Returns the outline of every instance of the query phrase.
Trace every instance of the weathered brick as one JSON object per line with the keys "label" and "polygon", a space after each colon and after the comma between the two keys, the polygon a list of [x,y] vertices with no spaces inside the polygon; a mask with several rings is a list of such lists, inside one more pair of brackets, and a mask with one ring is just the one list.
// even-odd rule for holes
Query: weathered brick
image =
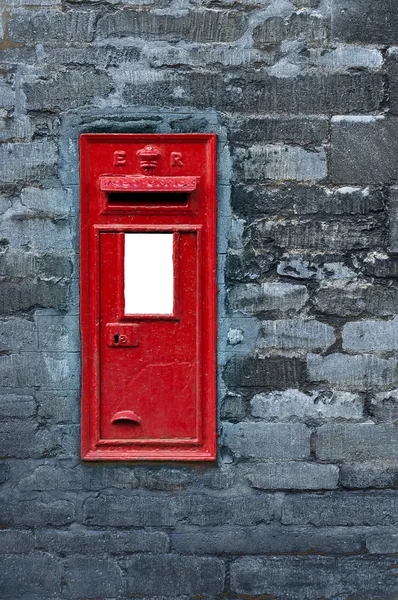
{"label": "weathered brick", "polygon": [[79,321],[78,316],[62,316],[44,315],[38,314],[36,318],[38,334],[39,349],[51,351],[79,351],[80,342]]}
{"label": "weathered brick", "polygon": [[300,358],[248,356],[243,358],[235,357],[229,360],[224,369],[224,379],[227,385],[232,388],[253,388],[260,387],[267,391],[288,389],[301,386],[306,377],[306,370],[305,361],[298,359]]}
{"label": "weathered brick", "polygon": [[40,354],[25,352],[19,354],[5,355],[0,356],[0,383],[5,387],[17,387],[36,386],[41,385],[43,389],[79,389],[79,382],[80,362],[78,354],[70,353],[52,353]]}
{"label": "weathered brick", "polygon": [[27,12],[23,10],[11,13],[8,19],[8,33],[10,41],[17,42],[22,42],[25,44],[32,44],[52,41],[64,43],[79,42],[91,42],[93,39],[95,23],[97,17],[95,11],[88,11],[72,10],[64,12],[48,10]]}
{"label": "weathered brick", "polygon": [[231,393],[227,393],[223,399],[221,407],[221,418],[224,420],[241,420],[245,415],[245,404],[244,400],[241,395],[229,392]]}
{"label": "weathered brick", "polygon": [[26,527],[41,527],[52,526],[54,527],[71,524],[74,520],[75,516],[75,509],[74,505],[71,501],[63,500],[54,500],[46,502],[40,499],[28,500],[22,500],[11,502],[9,499],[0,501],[1,512],[0,513],[0,522],[3,527],[9,527],[12,525]]}
{"label": "weathered brick", "polygon": [[46,422],[49,421],[55,423],[78,423],[80,412],[79,391],[70,392],[63,390],[65,391],[43,392],[37,392],[35,395],[38,405],[38,417]]}
{"label": "weathered brick", "polygon": [[315,305],[319,311],[327,315],[335,315],[341,317],[378,316],[395,316],[398,312],[398,295],[396,289],[392,286],[388,287],[377,283],[359,282],[343,281],[324,282],[316,293],[315,300]]}
{"label": "weathered brick", "polygon": [[[381,108],[384,91],[384,80],[382,74],[363,72],[326,74],[319,72],[291,77],[280,77],[270,76],[260,72],[244,72],[230,78],[225,83],[220,80],[219,74],[196,72],[181,72],[177,74],[173,71],[155,72],[151,71],[133,72],[128,79],[123,96],[125,103],[174,105],[181,106],[210,107],[222,110],[238,110],[245,113],[265,112],[272,113],[311,114],[338,113],[375,113]],[[206,96],[202,93],[206,88]]]}
{"label": "weathered brick", "polygon": [[394,533],[382,533],[371,535],[366,538],[366,548],[370,554],[398,554],[398,532]]}
{"label": "weathered brick", "polygon": [[23,554],[32,550],[35,546],[35,541],[32,532],[20,530],[14,530],[0,529],[0,554]]}
{"label": "weathered brick", "polygon": [[2,598],[12,600],[29,595],[31,597],[57,597],[61,592],[61,578],[62,572],[59,564],[53,558],[43,557],[14,556],[0,558],[0,594]]}
{"label": "weathered brick", "polygon": [[[384,184],[395,179],[398,166],[398,160],[393,150],[395,140],[398,134],[398,120],[392,117],[388,118],[380,117],[333,117],[332,121],[331,170],[334,183],[359,184]],[[364,152],[364,148],[372,148],[372,152]]]}
{"label": "weathered brick", "polygon": [[351,356],[337,353],[324,357],[312,354],[308,355],[308,370],[310,381],[325,381],[339,389],[356,390],[392,388],[398,384],[398,362],[394,359],[382,359],[370,354]]}
{"label": "weathered brick", "polygon": [[110,13],[100,19],[97,27],[99,38],[103,39],[113,36],[119,37],[134,36],[155,40],[165,40],[175,42],[181,41],[190,42],[231,42],[241,37],[245,31],[246,21],[244,14],[238,11],[188,10],[185,15],[177,16],[167,14],[163,15],[145,11],[124,10]]}
{"label": "weathered brick", "polygon": [[387,422],[398,421],[398,390],[396,389],[389,391],[382,391],[375,394],[370,399],[368,410],[371,417],[378,422]]}
{"label": "weathered brick", "polygon": [[330,391],[303,393],[298,390],[291,389],[283,392],[260,393],[253,397],[251,404],[251,412],[253,416],[271,420],[275,419],[282,420],[288,420],[292,418],[307,419],[336,419],[359,420],[363,419],[364,401],[359,395],[348,392]]}
{"label": "weathered brick", "polygon": [[58,159],[58,153],[56,145],[51,142],[45,142],[39,143],[33,142],[29,144],[19,143],[0,145],[0,180],[4,183],[14,183],[17,181],[32,181],[45,178],[55,174],[55,169]]}
{"label": "weathered brick", "polygon": [[36,308],[54,308],[63,311],[67,309],[68,305],[69,287],[63,283],[40,281],[27,283],[21,282],[2,282],[0,289],[0,312],[3,314],[11,314]]}
{"label": "weathered brick", "polygon": [[53,112],[59,110],[74,108],[91,103],[94,97],[103,98],[107,96],[113,90],[113,85],[109,76],[104,72],[86,69],[84,72],[74,71],[66,71],[62,73],[51,75],[44,80],[39,78],[35,80],[30,80],[23,84],[23,88],[26,98],[26,105],[29,110],[41,110],[46,109]]}
{"label": "weathered brick", "polygon": [[318,429],[316,433],[315,444],[316,456],[322,460],[352,460],[356,461],[376,459],[393,459],[398,457],[398,426],[392,424],[376,425],[372,423],[363,423],[359,424],[328,424]]}
{"label": "weathered brick", "polygon": [[334,328],[314,320],[306,320],[292,319],[287,320],[263,321],[260,332],[255,345],[259,348],[270,348],[274,347],[288,349],[288,348],[325,349],[332,345],[335,341]]}
{"label": "weathered brick", "polygon": [[103,597],[115,595],[120,597],[123,592],[122,575],[120,567],[113,560],[100,560],[97,558],[80,557],[70,558],[63,563],[63,585],[69,597],[73,599],[79,599],[83,597],[90,598]]}
{"label": "weathered brick", "polygon": [[259,489],[273,489],[322,490],[333,489],[337,488],[339,475],[339,470],[337,466],[311,463],[297,462],[283,462],[279,463],[274,463],[257,465],[250,469],[248,478],[252,486]]}
{"label": "weathered brick", "polygon": [[128,496],[118,495],[120,496],[108,495],[104,496],[92,497],[87,499],[84,506],[84,519],[87,524],[105,526],[133,526],[137,527],[149,526],[153,527],[160,526],[172,526],[176,524],[176,507],[175,500],[168,498],[132,495]]}
{"label": "weathered brick", "polygon": [[369,488],[390,488],[397,487],[398,483],[398,468],[394,461],[379,460],[378,461],[342,464],[340,471],[340,485],[346,488],[352,489]]}
{"label": "weathered brick", "polygon": [[64,531],[50,529],[37,531],[35,536],[38,548],[44,552],[64,555],[73,554],[85,554],[92,555],[95,547],[95,554],[127,554],[139,552],[150,552],[159,553],[168,552],[169,546],[169,540],[167,534],[160,532],[156,532],[132,529],[128,531],[93,531],[79,527],[74,527],[70,530]]}
{"label": "weathered brick", "polygon": [[[397,89],[398,79],[398,47],[393,47],[388,50],[386,62],[387,73],[388,77],[389,85],[389,109],[391,114],[398,115],[398,93]],[[397,42],[395,39],[395,45]]]}
{"label": "weathered brick", "polygon": [[304,41],[308,44],[325,41],[328,34],[328,21],[319,14],[301,12],[292,14],[289,21],[279,16],[271,16],[253,30],[253,38],[255,47],[262,48],[266,48],[271,45],[279,44],[283,41],[288,40],[297,40]]}
{"label": "weathered brick", "polygon": [[297,312],[304,306],[308,299],[308,293],[306,287],[302,285],[295,285],[283,283],[265,283],[261,284],[255,284],[235,285],[229,290],[228,297],[228,305],[231,311],[254,315],[272,311],[275,312]]}
{"label": "weathered brick", "polygon": [[235,161],[237,168],[242,164],[244,179],[250,181],[272,180],[283,181],[287,180],[304,181],[317,181],[325,179],[327,175],[326,155],[323,147],[316,147],[309,150],[296,146],[290,146],[282,144],[266,145],[261,145],[257,144],[246,150],[241,149],[236,151]]}
{"label": "weathered brick", "polygon": [[234,592],[251,596],[258,595],[266,595],[278,597],[284,600],[294,600],[300,596],[309,600],[331,600],[337,597],[346,600],[356,597],[371,598],[383,598],[383,600],[396,600],[396,566],[393,558],[380,559],[365,557],[308,557],[280,557],[258,558],[244,557],[237,560],[231,565],[231,588]]}
{"label": "weathered brick", "polygon": [[17,350],[24,349],[25,351],[37,349],[36,330],[35,324],[29,320],[16,317],[17,318],[4,319],[0,319],[0,351],[9,350]]}
{"label": "weathered brick", "polygon": [[32,396],[13,394],[2,394],[0,397],[0,418],[26,418],[33,417],[36,412],[36,404]]}
{"label": "weathered brick", "polygon": [[398,12],[397,5],[391,0],[379,0],[376,7],[372,0],[335,0],[333,5],[332,20],[332,39],[349,43],[356,42],[363,42],[367,44],[392,44],[396,42],[396,31],[398,27]]}
{"label": "weathered brick", "polygon": [[172,550],[182,554],[247,554],[284,553],[312,553],[335,554],[361,551],[361,542],[359,533],[342,528],[330,528],[320,529],[299,527],[284,528],[271,525],[258,525],[254,527],[216,527],[204,529],[200,528],[186,528],[171,534]]}
{"label": "weathered brick", "polygon": [[138,475],[141,486],[149,490],[166,491],[175,491],[184,489],[191,485],[195,482],[195,475],[188,469],[169,468],[154,468],[146,470],[140,470]]}
{"label": "weathered brick", "polygon": [[193,494],[180,500],[178,506],[178,522],[185,522],[191,525],[212,526],[227,524],[234,525],[252,525],[258,523],[267,523],[273,520],[275,513],[275,505],[273,496],[265,494],[260,495],[247,493],[233,494],[227,497],[220,496],[216,497],[209,494]]}
{"label": "weathered brick", "polygon": [[328,123],[326,118],[321,116],[316,117],[312,116],[281,116],[265,115],[267,116],[246,117],[236,116],[229,121],[229,136],[231,140],[245,144],[257,142],[282,142],[286,144],[320,144],[328,139]]}
{"label": "weathered brick", "polygon": [[[253,67],[260,62],[265,65],[271,65],[275,59],[275,51],[264,52],[251,48],[236,46],[213,45],[210,52],[206,45],[191,44],[187,45],[185,44],[180,46],[168,46],[149,45],[143,49],[143,54],[151,67],[157,68],[174,67],[184,64],[184,66],[199,67],[209,66],[213,68],[220,65],[230,68],[244,67],[248,68]],[[200,132],[200,128],[190,128],[190,132],[194,129]],[[179,128],[173,128],[177,133]]]}
{"label": "weathered brick", "polygon": [[338,525],[345,526],[370,526],[398,524],[398,493],[390,491],[383,492],[334,492],[303,494],[292,494],[286,497],[282,510],[282,523],[286,525],[297,525],[334,526]]}
{"label": "weathered brick", "polygon": [[310,451],[310,439],[311,431],[306,426],[301,424],[259,423],[241,423],[237,424],[225,423],[223,427],[223,444],[231,450],[234,454],[244,457],[271,458],[278,458],[282,459],[293,458],[301,459],[309,457]]}
{"label": "weathered brick", "polygon": [[356,272],[354,271],[342,261],[335,260],[331,257],[330,262],[325,261],[325,255],[321,254],[317,257],[308,253],[308,258],[304,257],[302,251],[291,251],[288,253],[285,252],[277,266],[277,271],[279,275],[291,277],[299,280],[310,279],[321,281],[328,279],[352,279],[356,277]]}
{"label": "weathered brick", "polygon": [[350,46],[343,46],[325,51],[324,47],[319,50],[316,55],[316,62],[317,66],[321,66],[336,71],[346,69],[364,68],[365,69],[380,69],[383,64],[383,56],[380,50],[371,48]]}
{"label": "weathered brick", "polygon": [[4,462],[0,462],[0,484],[4,483],[8,480],[9,476],[10,469],[8,464]]}
{"label": "weathered brick", "polygon": [[215,558],[193,557],[185,557],[169,555],[146,556],[142,555],[126,561],[127,583],[127,593],[134,595],[156,595],[173,596],[186,594],[188,595],[219,594],[224,588],[225,568],[222,560]]}
{"label": "weathered brick", "polygon": [[359,351],[363,350],[374,351],[389,351],[398,349],[398,319],[386,321],[359,321],[348,323],[344,326],[342,333],[343,345],[343,350],[354,350]]}
{"label": "weathered brick", "polygon": [[243,217],[262,217],[266,214],[284,215],[289,214],[294,215],[298,214],[303,215],[324,213],[328,215],[365,215],[371,212],[380,212],[384,206],[383,194],[378,190],[356,187],[343,187],[335,189],[328,189],[316,187],[305,187],[297,185],[284,185],[280,188],[268,187],[257,185],[245,185],[236,182],[232,189],[232,205],[234,212]]}
{"label": "weathered brick", "polygon": [[0,455],[2,458],[6,457],[30,459],[31,458],[40,458],[49,453],[54,448],[47,431],[38,429],[36,425],[31,421],[14,421],[9,420],[0,423]]}
{"label": "weathered brick", "polygon": [[389,239],[388,248],[390,252],[398,252],[398,187],[390,187],[389,208]]}
{"label": "weathered brick", "polygon": [[327,219],[305,219],[301,218],[289,219],[271,218],[264,228],[264,232],[278,247],[293,249],[310,249],[340,251],[379,247],[383,245],[385,237],[385,221],[383,217],[371,216],[364,219],[347,220]]}
{"label": "weathered brick", "polygon": [[[25,248],[13,248],[9,246],[0,254],[0,271],[2,276],[15,280],[21,281],[31,278],[37,278],[43,281],[53,280],[55,283],[61,279],[70,277],[72,273],[72,263],[70,257],[54,252],[26,251],[26,230],[20,232],[20,237],[15,230],[15,222],[9,228],[7,233],[11,233],[9,242],[18,245],[22,243]],[[33,242],[38,243],[37,238]],[[3,229],[7,230],[8,226]]]}

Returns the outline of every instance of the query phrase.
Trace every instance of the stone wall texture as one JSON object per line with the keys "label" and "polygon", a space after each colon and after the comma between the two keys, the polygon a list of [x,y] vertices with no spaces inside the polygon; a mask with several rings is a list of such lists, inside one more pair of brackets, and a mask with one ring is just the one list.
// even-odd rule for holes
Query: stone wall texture
{"label": "stone wall texture", "polygon": [[[0,9],[0,599],[4,600],[398,600],[398,0],[1,0]],[[219,141],[219,341],[218,458],[215,464],[85,464],[80,460],[79,222],[78,137],[81,132],[215,132]]]}

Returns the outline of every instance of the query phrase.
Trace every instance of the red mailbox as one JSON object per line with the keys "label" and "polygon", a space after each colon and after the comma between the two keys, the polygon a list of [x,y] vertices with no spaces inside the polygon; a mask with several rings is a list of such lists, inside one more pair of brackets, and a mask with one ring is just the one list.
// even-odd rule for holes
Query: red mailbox
{"label": "red mailbox", "polygon": [[81,314],[83,386],[82,395],[82,456],[87,460],[213,460],[215,456],[216,426],[215,412],[216,394],[216,198],[215,134],[83,134],[81,140]]}

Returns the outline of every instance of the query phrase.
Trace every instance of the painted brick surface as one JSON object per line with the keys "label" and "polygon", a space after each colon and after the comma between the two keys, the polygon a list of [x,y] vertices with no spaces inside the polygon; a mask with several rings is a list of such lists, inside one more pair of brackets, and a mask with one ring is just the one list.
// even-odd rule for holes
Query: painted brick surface
{"label": "painted brick surface", "polygon": [[[2,0],[0,12],[0,595],[3,600],[167,600],[265,598],[280,600],[396,600],[398,537],[398,149],[398,3],[393,0],[194,0],[189,3],[160,0]],[[218,140],[218,454],[214,464],[165,463],[85,464],[80,460],[79,197],[79,135],[84,132],[165,133],[216,132]]]}

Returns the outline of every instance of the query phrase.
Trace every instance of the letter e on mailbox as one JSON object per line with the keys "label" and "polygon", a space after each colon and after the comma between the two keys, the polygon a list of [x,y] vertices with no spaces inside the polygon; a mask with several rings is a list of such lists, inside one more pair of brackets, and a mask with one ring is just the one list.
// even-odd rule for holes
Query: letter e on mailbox
{"label": "letter e on mailbox", "polygon": [[81,138],[81,320],[82,344],[82,455],[85,460],[214,460],[216,450],[216,194],[215,134],[83,134]]}

